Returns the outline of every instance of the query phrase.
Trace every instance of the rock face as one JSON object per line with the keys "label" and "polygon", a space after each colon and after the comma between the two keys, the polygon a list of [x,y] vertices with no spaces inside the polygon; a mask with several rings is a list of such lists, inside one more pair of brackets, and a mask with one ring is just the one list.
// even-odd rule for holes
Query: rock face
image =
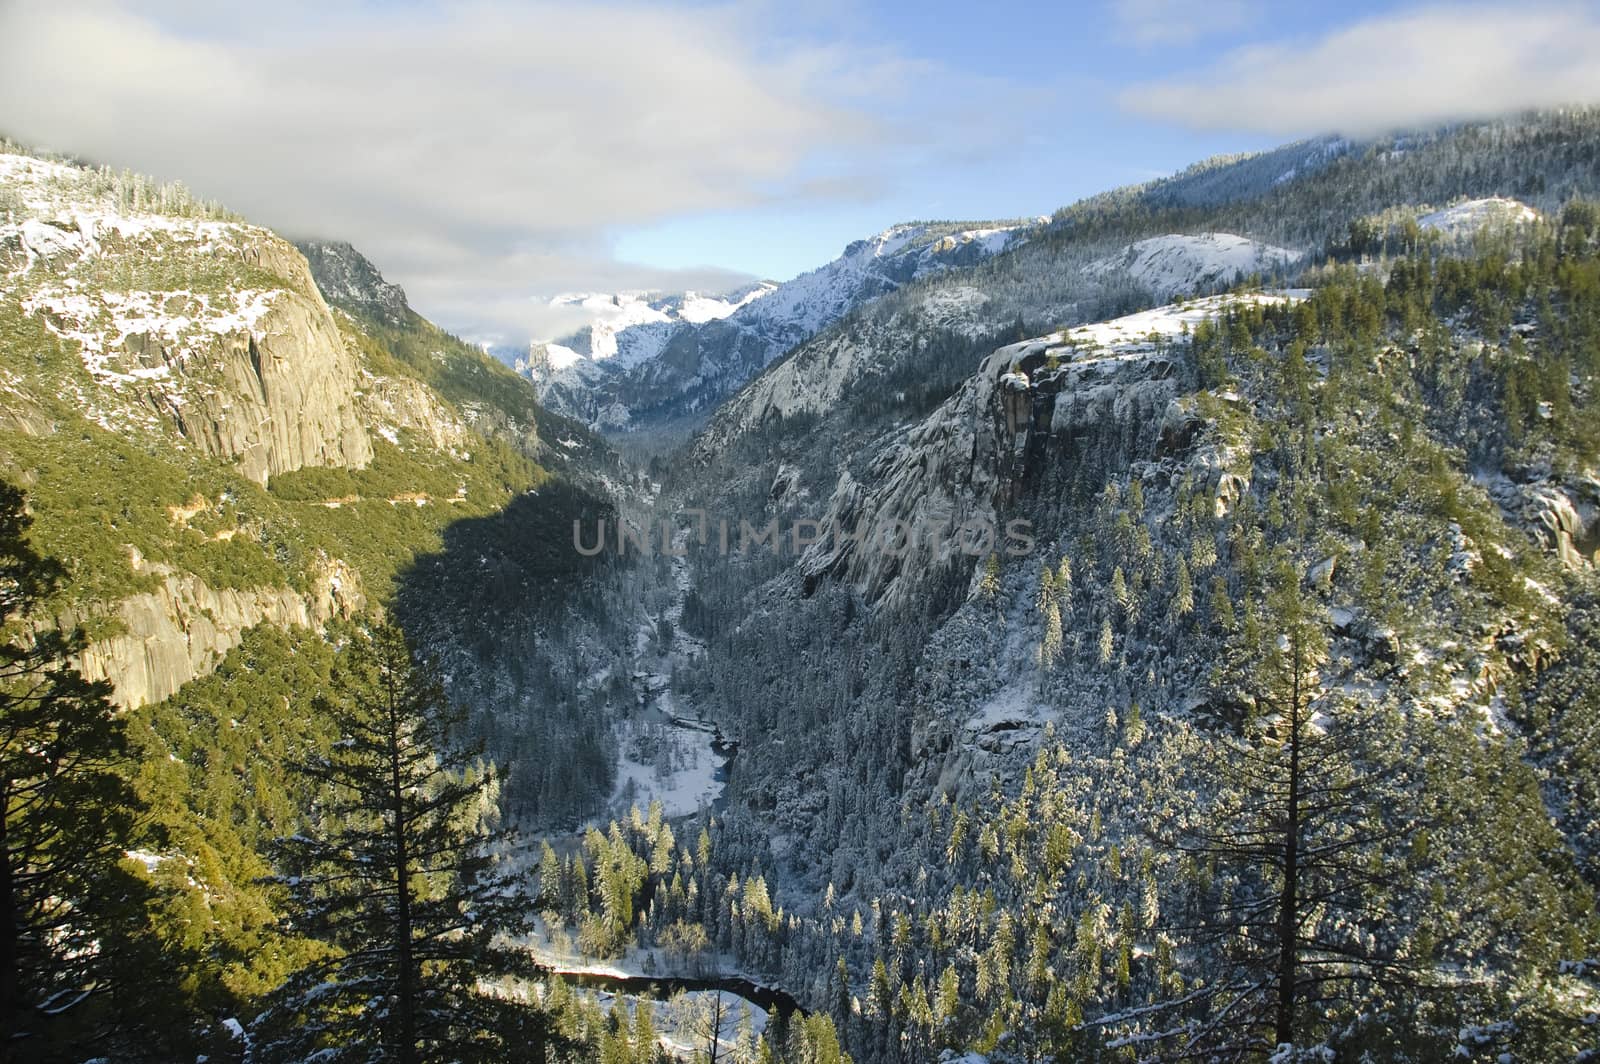
{"label": "rock face", "polygon": [[407,430],[438,450],[455,454],[468,447],[471,434],[467,426],[422,383],[411,378],[368,376],[362,384],[362,406],[369,423],[377,425],[379,434],[391,435],[394,430]]}
{"label": "rock face", "polygon": [[348,243],[330,241],[306,240],[296,242],[296,246],[306,259],[317,286],[328,302],[349,310],[362,312],[386,324],[397,327],[403,324],[410,309],[403,288],[386,280],[376,266]]}
{"label": "rock face", "polygon": [[[356,364],[347,351],[327,309],[314,289],[282,292],[255,326],[221,337],[200,371],[221,385],[218,389],[188,389],[181,404],[166,404],[177,430],[207,453],[237,459],[242,474],[264,485],[271,476],[308,466],[364,467],[372,458],[371,441],[356,411]],[[159,410],[166,396],[153,390],[147,398]]]}
{"label": "rock face", "polygon": [[[169,214],[130,209],[90,170],[0,154],[0,188],[24,206],[20,220],[0,224],[0,295],[61,339],[63,348],[81,359],[83,373],[51,367],[25,382],[33,394],[64,398],[106,429],[129,435],[176,435],[201,453],[237,461],[242,474],[257,482],[306,466],[363,466],[371,459],[371,442],[358,414],[358,362],[347,347],[300,251],[268,230],[177,204]],[[7,420],[24,431],[40,432],[46,419],[14,409]]]}
{"label": "rock face", "polygon": [[1123,275],[1162,300],[1197,291],[1214,291],[1252,274],[1270,275],[1285,271],[1303,256],[1298,252],[1227,233],[1204,233],[1195,235],[1171,234],[1146,239],[1122,248],[1116,254],[1090,263],[1084,270],[1089,276]]}
{"label": "rock face", "polygon": [[1491,479],[1485,486],[1504,514],[1518,523],[1554,554],[1565,567],[1576,570],[1600,564],[1600,480],[1590,474],[1564,481],[1542,479],[1527,483],[1517,483],[1503,476]]}
{"label": "rock face", "polygon": [[[90,643],[76,663],[87,680],[110,680],[114,686],[113,701],[128,709],[169,697],[189,680],[212,671],[226,652],[241,641],[246,630],[264,622],[284,627],[318,626],[335,617],[350,617],[366,605],[355,575],[339,561],[325,564],[306,594],[287,587],[236,589],[211,587],[197,576],[135,561],[135,568],[162,578],[158,589],[125,598],[110,615],[123,629],[119,634]],[[63,625],[76,624],[77,617],[62,617]]]}
{"label": "rock face", "polygon": [[950,565],[971,564],[986,554],[1004,549],[996,510],[1009,481],[1019,440],[1024,444],[1032,420],[1026,412],[1026,384],[1019,393],[1011,365],[1025,345],[1015,345],[993,353],[966,386],[902,438],[887,445],[868,466],[871,483],[864,486],[844,471],[829,501],[825,526],[847,532],[866,531],[865,541],[843,536],[831,537],[808,550],[800,569],[810,586],[824,573],[855,586],[870,601],[897,598],[913,581],[900,581],[901,574],[921,575]]}
{"label": "rock face", "polygon": [[881,321],[867,320],[851,331],[828,330],[803,344],[762,373],[716,410],[705,432],[694,440],[689,450],[693,461],[704,464],[742,435],[775,418],[824,414],[855,388],[874,386],[869,379],[881,363],[883,351],[911,349],[919,334],[937,329],[974,338],[991,330],[985,318],[988,297],[970,284],[936,289]]}
{"label": "rock face", "polygon": [[[975,375],[931,415],[882,447],[868,465],[864,482],[843,471],[830,498],[824,525],[850,532],[868,529],[868,537],[836,536],[810,547],[800,564],[807,589],[826,576],[850,583],[869,601],[895,602],[922,593],[929,574],[952,568],[969,569],[987,553],[1024,554],[1032,547],[1026,530],[1012,529],[1002,518],[1030,481],[1059,470],[1059,462],[1090,454],[1114,440],[1128,461],[1178,457],[1187,476],[1210,486],[1224,508],[1245,486],[1230,470],[1230,457],[1211,448],[1189,449],[1198,419],[1184,408],[1181,392],[1183,373],[1166,343],[1201,320],[1218,315],[1228,298],[1214,297],[1181,306],[1166,307],[999,348],[986,358]],[[960,531],[964,527],[991,531],[988,543]],[[898,534],[907,528],[922,534],[908,543]],[[1267,295],[1248,298],[1274,302],[1288,297]]]}

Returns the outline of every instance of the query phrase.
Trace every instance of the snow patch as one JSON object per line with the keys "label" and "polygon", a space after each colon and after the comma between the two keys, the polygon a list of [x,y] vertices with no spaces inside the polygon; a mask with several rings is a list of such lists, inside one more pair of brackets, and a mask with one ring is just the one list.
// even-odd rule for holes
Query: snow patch
{"label": "snow patch", "polygon": [[1422,215],[1418,219],[1419,226],[1427,230],[1439,232],[1454,238],[1469,237],[1488,225],[1519,226],[1535,222],[1540,216],[1537,211],[1515,199],[1504,197],[1487,197],[1467,201]]}
{"label": "snow patch", "polygon": [[1101,358],[1120,358],[1146,355],[1154,352],[1157,344],[1191,332],[1201,322],[1215,319],[1233,304],[1272,304],[1301,301],[1310,295],[1308,289],[1285,289],[1272,292],[1237,295],[1220,295],[1166,305],[1119,318],[1068,329],[1049,339],[1074,349],[1071,357],[1075,363]]}
{"label": "snow patch", "polygon": [[1121,273],[1149,289],[1162,300],[1176,295],[1228,286],[1251,274],[1266,274],[1286,269],[1301,258],[1301,253],[1226,233],[1205,233],[1197,235],[1170,234],[1151,238],[1129,245],[1113,255],[1091,263],[1083,269],[1088,276],[1101,277]]}

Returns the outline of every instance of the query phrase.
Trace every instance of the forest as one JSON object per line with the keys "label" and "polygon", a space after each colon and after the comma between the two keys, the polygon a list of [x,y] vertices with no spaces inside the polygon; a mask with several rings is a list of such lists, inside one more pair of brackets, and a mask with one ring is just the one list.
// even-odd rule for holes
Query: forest
{"label": "forest", "polygon": [[[79,352],[20,304],[0,308],[0,342],[18,348],[17,400],[0,402],[0,822],[0,1043],[15,1061],[569,1061],[884,1062],[1596,1060],[1600,1023],[1600,495],[1600,205],[1592,200],[1595,114],[1580,110],[1363,146],[1323,141],[1212,164],[1068,207],[1018,249],[884,294],[776,361],[681,450],[634,469],[581,426],[541,411],[524,381],[410,311],[386,316],[345,297],[326,310],[372,420],[414,400],[426,415],[376,429],[364,464],[303,466],[256,483],[225,461],[153,432],[114,431],[75,408]],[[720,551],[685,535],[685,555],[586,557],[571,549],[573,524],[655,523],[698,509],[757,526],[838,515],[925,516],[924,509],[1027,521],[1036,550],[880,565],[866,553]],[[86,651],[130,633],[110,604],[163,593],[180,573],[221,595],[327,593],[339,608],[302,623],[256,623],[168,694],[133,700],[86,674]],[[1290,268],[1159,301],[1129,277],[1086,279],[1081,266],[1146,235],[1226,228],[1307,248]],[[1538,212],[1461,235],[1423,226],[1424,207],[1489,192],[1524,195]],[[95,195],[218,222],[230,217],[182,192],[89,170]],[[1142,310],[1183,319],[1181,330],[1100,343],[1082,326]],[[794,379],[837,394],[758,410],[753,399]],[[934,295],[981,287],[969,310],[939,318]]]}

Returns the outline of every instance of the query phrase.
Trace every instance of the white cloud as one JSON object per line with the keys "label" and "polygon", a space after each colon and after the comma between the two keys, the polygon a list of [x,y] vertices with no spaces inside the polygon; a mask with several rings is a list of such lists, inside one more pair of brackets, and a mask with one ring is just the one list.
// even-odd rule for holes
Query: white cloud
{"label": "white cloud", "polygon": [[904,140],[900,122],[876,116],[868,98],[900,91],[920,65],[890,54],[796,45],[765,47],[750,18],[729,7],[646,7],[635,0],[599,5],[577,0],[367,6],[341,3],[199,4],[194,0],[8,1],[0,26],[0,94],[5,132],[25,141],[184,181],[251,218],[289,233],[348,239],[405,286],[419,308],[450,326],[516,335],[534,328],[535,292],[586,287],[685,287],[708,278],[632,268],[609,258],[609,235],[618,228],[688,213],[863,192],[874,187],[873,156]]}
{"label": "white cloud", "polygon": [[1239,49],[1199,76],[1135,86],[1122,94],[1122,106],[1137,113],[1205,129],[1244,130],[1279,135],[1331,132],[1359,135],[1533,108],[1600,101],[1600,23],[1591,7],[1454,5],[1432,7],[1363,21],[1312,42],[1287,41]]}
{"label": "white cloud", "polygon": [[1261,12],[1262,0],[1213,0],[1207,3],[1197,3],[1192,0],[1110,0],[1110,11],[1117,36],[1142,48],[1181,45],[1243,28],[1255,20]]}

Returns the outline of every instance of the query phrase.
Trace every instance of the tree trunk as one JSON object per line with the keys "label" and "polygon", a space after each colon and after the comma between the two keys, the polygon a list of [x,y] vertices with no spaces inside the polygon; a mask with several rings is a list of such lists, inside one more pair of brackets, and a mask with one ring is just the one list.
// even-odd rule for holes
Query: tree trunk
{"label": "tree trunk", "polygon": [[8,1042],[16,1034],[22,1011],[20,1005],[20,981],[19,932],[14,875],[9,848],[8,818],[10,781],[0,789],[0,907],[4,908],[0,916],[0,1041]]}
{"label": "tree trunk", "polygon": [[396,941],[398,964],[397,1006],[399,1023],[399,1058],[402,1064],[417,1064],[417,1044],[415,1014],[415,993],[412,948],[411,901],[409,890],[409,859],[406,837],[406,825],[400,757],[401,729],[392,669],[387,677],[388,696],[389,740],[395,857],[395,876],[397,896]]}
{"label": "tree trunk", "polygon": [[1300,762],[1302,733],[1301,676],[1301,649],[1297,632],[1290,635],[1293,674],[1289,718],[1289,758],[1284,835],[1284,881],[1278,917],[1277,995],[1274,1040],[1277,1045],[1292,1044],[1294,1039],[1298,949],[1298,894],[1301,767]]}
{"label": "tree trunk", "polygon": [[717,1064],[719,1053],[720,1030],[722,1023],[723,1008],[722,993],[719,988],[716,993],[711,1014],[709,1035],[710,1041],[709,1064]]}

